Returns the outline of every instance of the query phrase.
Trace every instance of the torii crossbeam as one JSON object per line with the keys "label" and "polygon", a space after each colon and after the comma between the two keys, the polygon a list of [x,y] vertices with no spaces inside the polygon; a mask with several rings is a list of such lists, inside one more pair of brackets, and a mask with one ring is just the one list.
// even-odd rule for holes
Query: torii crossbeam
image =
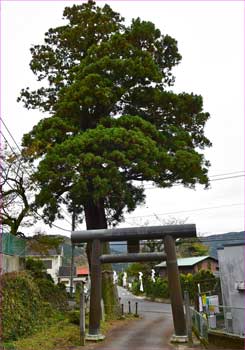
{"label": "torii crossbeam", "polygon": [[[90,305],[89,328],[89,332],[88,336],[92,339],[100,339],[101,293],[101,264],[111,262],[121,262],[159,260],[163,261],[166,260],[168,276],[170,297],[171,301],[173,320],[175,332],[174,337],[176,341],[181,341],[186,338],[186,327],[183,304],[180,282],[175,249],[175,238],[183,238],[196,237],[196,226],[193,224],[186,224],[184,225],[175,225],[155,226],[127,228],[109,229],[105,229],[77,231],[72,232],[71,237],[72,244],[78,244],[92,241],[91,272],[91,286]],[[115,255],[101,255],[101,242],[106,242],[119,241],[128,241],[128,250],[132,253]],[[138,253],[139,244],[136,244],[141,240],[150,240],[153,239],[163,239],[165,252],[161,253]],[[130,248],[130,243],[132,243],[133,247]]]}

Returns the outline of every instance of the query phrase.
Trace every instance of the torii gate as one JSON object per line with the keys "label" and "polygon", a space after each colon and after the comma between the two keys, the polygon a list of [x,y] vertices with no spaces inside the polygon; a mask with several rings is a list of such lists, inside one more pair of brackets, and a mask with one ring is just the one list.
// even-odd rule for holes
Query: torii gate
{"label": "torii gate", "polygon": [[[92,241],[91,272],[90,312],[89,315],[89,330],[88,339],[104,339],[100,332],[101,306],[101,263],[123,262],[144,261],[152,261],[159,260],[166,261],[167,267],[168,279],[174,327],[175,332],[172,339],[177,342],[187,341],[186,325],[181,290],[175,247],[175,238],[181,238],[196,237],[196,228],[194,224],[187,224],[183,225],[172,225],[126,228],[73,231],[71,235],[71,240],[73,245]],[[128,254],[101,255],[101,242],[111,242],[114,241],[128,241]],[[139,253],[139,240],[149,240],[151,239],[163,239],[165,253]]]}

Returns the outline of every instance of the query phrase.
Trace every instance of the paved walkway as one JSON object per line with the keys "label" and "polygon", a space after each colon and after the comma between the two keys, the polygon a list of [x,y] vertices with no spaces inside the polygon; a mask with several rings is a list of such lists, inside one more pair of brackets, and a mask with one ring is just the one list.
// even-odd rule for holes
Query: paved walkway
{"label": "paved walkway", "polygon": [[171,308],[170,304],[164,304],[147,301],[136,297],[122,288],[119,288],[119,295],[126,311],[128,307],[128,302],[130,300],[132,312],[135,312],[135,303],[138,302],[138,311],[142,318],[138,320],[132,321],[128,324],[120,328],[115,329],[108,333],[105,341],[96,345],[96,350],[172,350],[177,349],[181,350],[183,349],[187,350],[192,349],[186,345],[174,345],[170,344],[170,338],[173,333],[173,326]]}

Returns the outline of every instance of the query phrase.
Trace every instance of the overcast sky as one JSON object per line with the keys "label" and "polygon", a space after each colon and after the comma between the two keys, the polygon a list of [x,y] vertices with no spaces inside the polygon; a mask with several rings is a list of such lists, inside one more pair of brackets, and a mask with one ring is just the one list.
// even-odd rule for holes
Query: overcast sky
{"label": "overcast sky", "polygon": [[[206,158],[211,161],[210,173],[211,187],[207,190],[198,185],[195,191],[178,186],[165,190],[154,189],[148,184],[146,204],[125,217],[126,221],[120,226],[138,226],[145,223],[157,225],[173,217],[179,220],[184,220],[188,223],[195,223],[199,234],[204,236],[210,234],[244,230],[244,32],[244,1],[108,1],[112,8],[120,13],[129,21],[134,17],[152,21],[165,34],[169,34],[177,40],[182,62],[174,71],[176,81],[173,91],[201,94],[204,99],[204,110],[210,113],[211,117],[206,126],[206,135],[214,145],[205,151]],[[1,1],[1,111],[2,117],[19,145],[22,135],[30,130],[44,115],[35,110],[27,111],[16,100],[21,88],[29,86],[36,88],[35,77],[29,68],[30,56],[29,48],[34,44],[42,43],[46,31],[51,27],[62,25],[62,12],[65,7],[80,2],[66,1]],[[46,232],[69,234],[56,228],[49,229],[40,223],[35,227],[42,227]],[[13,146],[13,142],[2,124],[1,130]],[[70,226],[66,221],[56,223],[69,231]],[[26,233],[34,233],[34,227],[22,230]],[[99,5],[105,2],[99,1]]]}

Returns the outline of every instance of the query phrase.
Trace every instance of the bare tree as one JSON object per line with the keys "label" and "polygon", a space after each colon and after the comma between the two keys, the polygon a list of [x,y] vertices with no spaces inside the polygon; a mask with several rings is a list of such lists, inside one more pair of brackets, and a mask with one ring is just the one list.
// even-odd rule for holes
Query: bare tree
{"label": "bare tree", "polygon": [[7,229],[14,235],[23,235],[20,227],[33,225],[38,218],[32,210],[32,206],[34,201],[34,186],[31,179],[32,169],[22,156],[13,149],[10,150],[6,145],[1,153],[0,160],[1,182],[2,203],[1,208],[1,219],[3,227]]}

